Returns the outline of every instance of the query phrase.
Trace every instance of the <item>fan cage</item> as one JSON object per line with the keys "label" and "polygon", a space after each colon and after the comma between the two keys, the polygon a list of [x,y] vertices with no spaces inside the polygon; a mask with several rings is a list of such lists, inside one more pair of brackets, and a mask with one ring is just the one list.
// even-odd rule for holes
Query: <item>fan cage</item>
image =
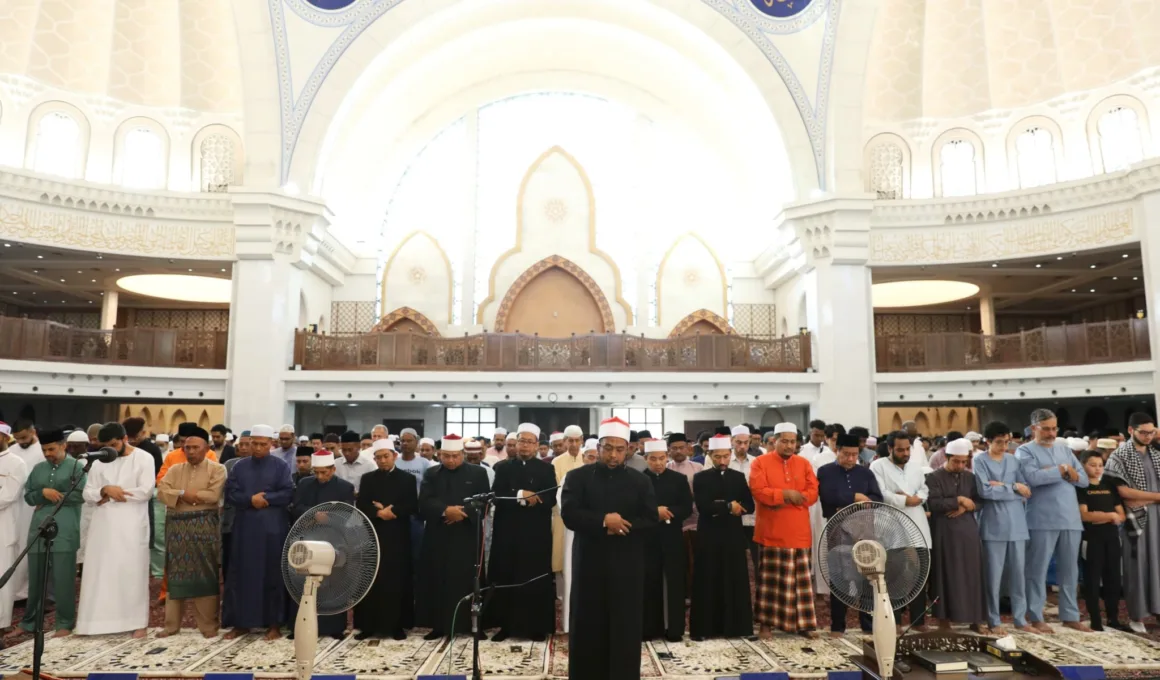
{"label": "fan cage", "polygon": [[889,505],[871,502],[853,504],[840,510],[826,523],[815,548],[821,575],[830,588],[831,594],[848,607],[870,613],[874,608],[874,592],[870,579],[858,570],[853,557],[853,547],[860,540],[878,541],[886,551],[885,581],[892,608],[897,611],[918,597],[926,583],[931,565],[930,547],[915,521],[900,510]]}
{"label": "fan cage", "polygon": [[[284,584],[295,603],[300,603],[307,575],[297,572],[290,564],[289,554],[292,546],[299,541],[319,541],[330,543],[335,549],[335,561],[330,575],[323,578],[316,595],[317,609],[319,616],[338,614],[348,610],[360,602],[370,590],[379,566],[379,546],[376,533],[368,518],[354,506],[338,502],[327,502],[312,507],[303,513],[291,528],[282,549],[281,567]],[[319,521],[323,515],[326,521]]]}

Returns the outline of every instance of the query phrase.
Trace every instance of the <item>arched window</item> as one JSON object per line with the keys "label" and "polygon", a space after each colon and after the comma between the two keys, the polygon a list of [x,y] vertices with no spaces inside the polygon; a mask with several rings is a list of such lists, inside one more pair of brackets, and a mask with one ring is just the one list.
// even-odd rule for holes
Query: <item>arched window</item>
{"label": "arched window", "polygon": [[33,168],[37,172],[74,178],[78,177],[81,152],[81,133],[79,125],[69,114],[59,111],[52,111],[41,118],[37,126],[36,143],[36,151]]}
{"label": "arched window", "polygon": [[873,148],[871,166],[871,189],[881,199],[901,199],[903,195],[904,152],[898,145],[888,142],[879,144]]}
{"label": "arched window", "polygon": [[1015,142],[1020,188],[1031,188],[1056,182],[1055,156],[1052,135],[1048,130],[1038,127],[1031,127],[1019,135]]}
{"label": "arched window", "polygon": [[1143,159],[1143,144],[1138,115],[1134,109],[1123,107],[1116,107],[1101,116],[1097,126],[1099,137],[1100,151],[1103,158],[1104,172],[1111,172],[1122,170]]}
{"label": "arched window", "polygon": [[123,146],[122,174],[121,183],[127,187],[146,189],[155,189],[164,188],[165,180],[165,151],[162,139],[152,130],[142,127],[130,130],[125,136]]}
{"label": "arched window", "polygon": [[210,192],[226,192],[234,182],[235,148],[233,138],[224,134],[212,134],[205,137],[200,143],[198,151],[200,158],[200,170],[199,187],[201,191]]}
{"label": "arched window", "polygon": [[939,152],[943,196],[970,196],[977,194],[976,171],[976,151],[973,143],[965,139],[954,139],[943,145]]}

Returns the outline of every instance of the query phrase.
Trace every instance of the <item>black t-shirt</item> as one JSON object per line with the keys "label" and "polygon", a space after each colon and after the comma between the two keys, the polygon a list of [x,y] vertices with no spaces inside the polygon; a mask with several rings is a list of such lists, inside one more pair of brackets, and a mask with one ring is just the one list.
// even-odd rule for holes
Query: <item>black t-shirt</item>
{"label": "black t-shirt", "polygon": [[154,458],[155,471],[155,475],[159,473],[163,462],[163,456],[159,447],[152,441],[148,439],[143,439],[136,447],[149,453]]}
{"label": "black t-shirt", "polygon": [[[1086,505],[1089,512],[1115,512],[1116,505],[1122,505],[1122,500],[1118,493],[1117,488],[1119,481],[1105,474],[1101,478],[1099,484],[1089,484],[1088,488],[1076,488],[1078,504]],[[1116,538],[1118,534],[1118,527],[1115,523],[1095,524],[1084,522],[1084,539],[1095,538]]]}

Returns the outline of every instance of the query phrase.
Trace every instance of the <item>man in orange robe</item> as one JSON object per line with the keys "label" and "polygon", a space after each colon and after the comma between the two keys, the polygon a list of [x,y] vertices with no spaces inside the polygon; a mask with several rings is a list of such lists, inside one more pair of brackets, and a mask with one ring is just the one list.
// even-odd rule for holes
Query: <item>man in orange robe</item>
{"label": "man in orange robe", "polygon": [[756,505],[756,519],[754,539],[761,547],[759,570],[756,579],[756,611],[762,640],[772,638],[772,628],[813,637],[817,626],[814,605],[814,593],[811,578],[811,534],[809,509],[818,499],[818,482],[810,463],[796,454],[797,430],[792,423],[782,423],[775,426],[774,455],[763,455],[754,459],[750,469],[750,489]]}

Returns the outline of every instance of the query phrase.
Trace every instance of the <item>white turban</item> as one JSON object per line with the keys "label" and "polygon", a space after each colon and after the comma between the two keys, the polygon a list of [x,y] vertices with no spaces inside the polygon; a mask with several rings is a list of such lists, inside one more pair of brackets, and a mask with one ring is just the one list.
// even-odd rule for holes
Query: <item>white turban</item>
{"label": "white turban", "polygon": [[708,440],[709,444],[708,448],[710,451],[717,450],[731,449],[732,445],[731,438],[724,435],[717,435],[712,437]]}
{"label": "white turban", "polygon": [[502,436],[506,436],[508,433],[505,428],[496,428],[493,433],[493,437]]}
{"label": "white turban", "polygon": [[973,450],[973,446],[970,441],[964,438],[960,438],[950,442],[946,445],[945,452],[946,456],[963,455],[969,455]]}
{"label": "white turban", "polygon": [[391,441],[387,439],[378,439],[373,442],[370,451],[371,455],[382,450],[389,450],[393,451],[394,447]]}
{"label": "white turban", "polygon": [[748,427],[744,425],[736,425],[731,430],[731,434],[733,437],[746,436],[750,436],[750,431]]}
{"label": "white turban", "polygon": [[442,439],[441,450],[451,452],[462,451],[464,448],[464,440],[458,435],[451,434],[446,436]]}
{"label": "white turban", "polygon": [[529,433],[538,439],[541,433],[541,429],[537,425],[530,423],[521,423],[518,427],[517,434]]}
{"label": "white turban", "polygon": [[434,447],[435,443],[433,439],[425,437],[420,439],[418,445],[421,446],[425,444]]}
{"label": "white turban", "polygon": [[598,433],[598,438],[613,437],[620,438],[628,441],[631,436],[631,430],[629,424],[623,420],[617,417],[612,417],[601,422]]}
{"label": "white turban", "polygon": [[598,440],[594,438],[591,438],[585,441],[583,448],[583,451],[587,451],[591,450],[593,451],[597,450],[599,445]]}
{"label": "white turban", "polygon": [[792,433],[796,434],[799,432],[793,423],[783,422],[775,425],[773,432],[776,436],[782,433]]}
{"label": "white turban", "polygon": [[561,432],[554,432],[549,435],[549,442],[554,442],[559,441],[565,438],[565,434]]}
{"label": "white turban", "polygon": [[275,435],[273,428],[267,425],[261,424],[255,425],[251,428],[251,437],[257,438],[261,437],[273,439]]}
{"label": "white turban", "polygon": [[83,430],[75,430],[69,434],[66,440],[66,443],[83,443],[87,444],[89,440],[87,433]]}
{"label": "white turban", "polygon": [[577,425],[570,425],[564,429],[563,433],[565,437],[574,438],[579,438],[583,436],[583,430]]}
{"label": "white turban", "polygon": [[289,424],[284,424],[279,428],[279,433],[285,433],[294,434],[294,427]]}
{"label": "white turban", "polygon": [[330,467],[335,465],[335,455],[327,450],[323,449],[322,451],[314,453],[311,457],[312,467],[317,468]]}
{"label": "white turban", "polygon": [[658,439],[646,441],[644,444],[644,451],[646,454],[654,452],[667,452],[667,444],[664,440]]}

